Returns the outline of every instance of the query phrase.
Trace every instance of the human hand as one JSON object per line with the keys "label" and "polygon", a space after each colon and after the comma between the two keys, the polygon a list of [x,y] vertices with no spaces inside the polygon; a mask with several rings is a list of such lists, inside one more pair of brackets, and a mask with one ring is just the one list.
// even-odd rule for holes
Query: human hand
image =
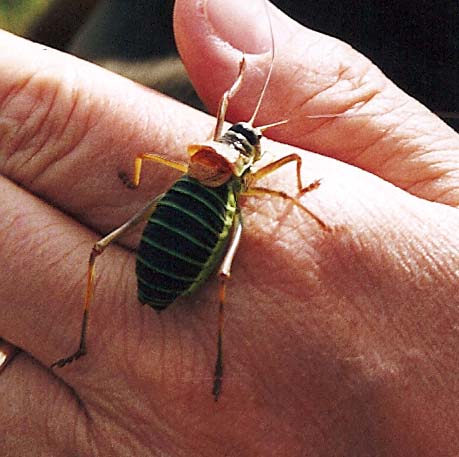
{"label": "human hand", "polygon": [[[313,221],[282,200],[246,199],[243,210],[245,229],[228,288],[224,339],[226,369],[222,395],[216,404],[211,394],[215,346],[217,294],[213,280],[190,298],[179,300],[159,316],[137,302],[133,252],[139,232],[110,248],[98,259],[96,288],[88,338],[88,355],[63,369],[49,370],[49,364],[73,351],[77,342],[88,257],[93,241],[125,221],[152,196],[166,190],[178,175],[160,166],[146,166],[139,190],[126,190],[117,177],[119,171],[130,171],[137,152],[160,152],[173,159],[185,160],[185,145],[205,139],[215,123],[211,118],[84,62],[3,33],[0,39],[1,177],[0,302],[2,309],[0,335],[23,350],[0,375],[1,448],[6,456],[49,455],[243,455],[450,456],[457,454],[458,376],[458,216],[457,135],[425,109],[396,88],[365,59],[337,41],[299,27],[271,8],[277,50],[273,76],[257,125],[291,117],[291,122],[266,133],[291,146],[267,142],[268,151],[281,156],[304,147],[320,154],[303,152],[305,181],[323,178],[321,187],[301,200],[333,228],[332,234],[321,231]],[[242,52],[224,43],[225,39],[245,51],[268,51],[269,44],[257,41],[267,24],[254,31],[235,15],[243,9],[233,7],[224,30],[217,28],[218,19],[209,11],[214,24],[212,29],[193,0],[178,0],[176,6],[176,34],[182,57],[201,96],[212,108],[233,81]],[[250,56],[243,89],[230,104],[229,121],[249,119],[269,65],[269,52]],[[266,180],[272,187],[294,192],[293,167],[286,166]],[[309,119],[308,114],[335,113],[378,113],[374,116]],[[262,14],[245,17],[252,26]],[[237,25],[238,38],[228,36]]]}

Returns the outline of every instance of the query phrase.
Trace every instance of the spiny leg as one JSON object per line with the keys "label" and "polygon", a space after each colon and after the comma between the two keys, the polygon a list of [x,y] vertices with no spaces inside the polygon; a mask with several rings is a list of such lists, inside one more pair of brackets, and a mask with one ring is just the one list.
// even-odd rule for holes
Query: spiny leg
{"label": "spiny leg", "polygon": [[[293,197],[282,191],[261,187],[255,186],[257,187],[252,187],[245,191],[240,194],[246,196],[252,196],[269,195],[279,197],[285,200],[289,201],[299,208],[305,212],[313,219],[314,219],[321,228],[326,231],[331,231],[330,227],[320,218],[310,210],[302,204],[297,198]],[[311,191],[315,189],[319,186],[319,181],[315,181],[310,185],[302,189],[301,194],[302,195],[307,192]]]}
{"label": "spiny leg", "polygon": [[293,197],[282,191],[278,191],[262,187],[252,185],[264,177],[272,173],[290,162],[296,162],[297,188],[299,197],[318,188],[320,185],[320,180],[314,181],[307,186],[303,187],[301,175],[302,159],[300,155],[293,153],[279,159],[248,175],[246,184],[248,189],[241,194],[248,196],[253,195],[260,195],[267,194],[279,197],[290,201],[309,215],[320,225],[322,229],[329,231],[329,227],[316,215],[299,202],[298,199]]}
{"label": "spiny leg", "polygon": [[158,200],[161,196],[159,196],[136,214],[124,224],[94,244],[89,258],[87,274],[87,283],[84,303],[79,346],[76,352],[67,357],[61,359],[53,363],[51,367],[62,367],[68,364],[86,354],[86,341],[88,325],[89,311],[92,299],[94,289],[95,267],[96,258],[101,255],[108,245],[132,228],[148,218],[155,208]]}
{"label": "spiny leg", "polygon": [[218,273],[219,285],[219,307],[218,328],[217,351],[217,357],[215,366],[213,390],[212,391],[215,401],[217,401],[221,391],[223,372],[223,356],[222,339],[224,319],[224,308],[226,288],[226,281],[230,278],[231,272],[231,268],[233,260],[238,248],[242,232],[242,221],[239,213],[236,213],[231,237],[227,251]]}
{"label": "spiny leg", "polygon": [[187,173],[189,167],[185,164],[171,160],[155,154],[147,153],[141,153],[136,157],[134,167],[134,176],[131,182],[129,178],[125,173],[121,172],[119,173],[119,177],[127,187],[135,189],[139,186],[142,166],[144,160],[151,161],[162,164],[171,168],[177,169],[183,173]]}
{"label": "spiny leg", "polygon": [[297,186],[299,194],[303,194],[318,187],[320,181],[316,181],[307,187],[303,187],[301,175],[302,159],[300,155],[293,153],[279,159],[265,166],[253,173],[248,176],[248,183],[249,187],[256,182],[267,175],[270,174],[285,165],[291,162],[296,161]]}
{"label": "spiny leg", "polygon": [[228,105],[229,101],[238,91],[241,85],[243,77],[244,72],[246,67],[246,61],[244,55],[240,63],[238,75],[232,86],[224,93],[219,102],[217,114],[217,121],[214,132],[213,136],[213,140],[219,139],[222,135],[222,131]]}

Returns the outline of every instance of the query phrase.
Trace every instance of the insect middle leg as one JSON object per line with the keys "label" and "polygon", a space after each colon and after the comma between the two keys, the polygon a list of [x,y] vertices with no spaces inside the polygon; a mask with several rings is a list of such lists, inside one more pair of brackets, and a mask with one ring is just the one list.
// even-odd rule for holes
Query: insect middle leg
{"label": "insect middle leg", "polygon": [[68,364],[86,354],[86,341],[89,318],[89,311],[92,300],[94,290],[95,268],[95,262],[98,256],[102,254],[108,245],[137,225],[148,218],[156,207],[157,202],[161,196],[159,196],[136,214],[124,224],[94,244],[88,261],[87,282],[83,310],[79,347],[74,353],[53,363],[51,367],[62,367]]}

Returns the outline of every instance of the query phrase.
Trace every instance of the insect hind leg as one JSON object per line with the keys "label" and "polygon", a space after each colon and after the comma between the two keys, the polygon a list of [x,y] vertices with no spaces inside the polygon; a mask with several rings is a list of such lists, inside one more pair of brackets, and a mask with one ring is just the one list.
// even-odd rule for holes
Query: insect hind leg
{"label": "insect hind leg", "polygon": [[160,196],[151,202],[124,224],[94,244],[88,261],[87,278],[87,282],[83,310],[83,314],[81,326],[79,346],[75,352],[67,357],[58,360],[51,365],[51,368],[58,367],[62,367],[76,360],[87,353],[86,343],[89,317],[89,312],[94,290],[95,268],[95,264],[97,257],[101,255],[108,246],[126,232],[137,225],[142,221],[147,219],[153,211]]}
{"label": "insect hind leg", "polygon": [[240,242],[242,231],[242,221],[239,213],[236,214],[230,241],[223,261],[218,272],[219,284],[219,303],[218,326],[217,349],[217,355],[215,367],[213,388],[212,392],[214,396],[215,401],[217,401],[221,392],[222,381],[223,377],[223,341],[222,341],[224,318],[224,308],[226,292],[226,284],[231,275],[231,267]]}

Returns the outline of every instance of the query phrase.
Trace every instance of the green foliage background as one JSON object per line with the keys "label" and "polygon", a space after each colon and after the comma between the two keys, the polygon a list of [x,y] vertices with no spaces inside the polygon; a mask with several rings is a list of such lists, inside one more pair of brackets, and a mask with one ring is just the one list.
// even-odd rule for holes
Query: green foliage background
{"label": "green foliage background", "polygon": [[34,19],[36,16],[41,14],[51,2],[51,0],[0,0],[0,28],[4,29],[19,35],[23,34],[29,25]]}

